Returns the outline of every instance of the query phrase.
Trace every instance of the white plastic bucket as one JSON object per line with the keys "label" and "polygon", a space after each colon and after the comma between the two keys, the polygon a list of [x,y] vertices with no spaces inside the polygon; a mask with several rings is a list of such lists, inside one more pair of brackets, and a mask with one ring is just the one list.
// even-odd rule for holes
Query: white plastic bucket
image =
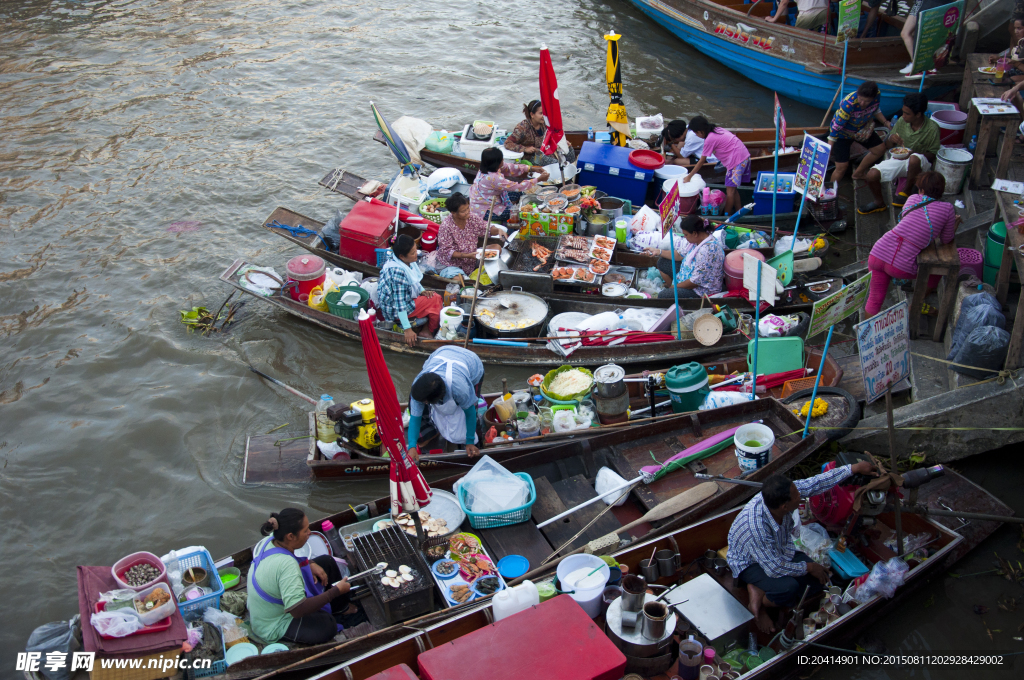
{"label": "white plastic bucket", "polygon": [[[592,619],[601,614],[601,595],[610,576],[610,570],[607,564],[600,558],[594,555],[581,554],[567,556],[559,564],[556,571],[561,590],[565,592],[574,591],[570,595]],[[575,572],[585,569],[589,572],[600,566],[601,568],[591,576],[584,579],[587,587],[583,588],[576,587],[577,578],[568,583],[566,579]]]}
{"label": "white plastic bucket", "polygon": [[774,432],[767,426],[757,423],[750,423],[737,429],[734,436],[734,442],[739,466],[742,472],[754,471],[770,463],[771,451],[775,441]]}
{"label": "white plastic bucket", "polygon": [[969,151],[962,149],[941,147],[938,153],[935,168],[945,179],[945,186],[944,195],[958,194],[961,190],[969,168],[973,160],[973,156]]}

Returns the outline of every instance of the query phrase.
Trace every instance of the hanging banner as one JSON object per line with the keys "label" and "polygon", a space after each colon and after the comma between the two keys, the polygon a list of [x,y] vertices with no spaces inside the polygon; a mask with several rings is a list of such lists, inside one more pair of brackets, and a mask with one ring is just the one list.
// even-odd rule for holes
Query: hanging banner
{"label": "hanging banner", "polygon": [[954,45],[963,12],[964,0],[957,1],[935,8],[922,11],[918,15],[912,74],[919,74],[925,71],[944,67],[948,64],[951,51]]}
{"label": "hanging banner", "polygon": [[861,0],[839,0],[838,23],[838,28],[836,38],[836,44],[841,44],[848,39],[856,39],[858,32],[860,23],[861,7]]}
{"label": "hanging banner", "polygon": [[869,273],[835,293],[813,303],[812,315],[808,331],[807,338],[813,337],[827,330],[831,326],[841,321],[861,309],[866,302],[871,277]]}
{"label": "hanging banner", "polygon": [[867,402],[870,403],[884,395],[889,385],[894,386],[902,380],[909,377],[910,370],[909,333],[909,305],[906,300],[855,326]]}
{"label": "hanging banner", "polygon": [[662,222],[662,231],[663,235],[667,234],[669,229],[673,227],[679,215],[679,204],[680,198],[678,185],[678,181],[672,182],[672,187],[659,205],[659,212]]}
{"label": "hanging banner", "polygon": [[779,100],[777,92],[775,94],[775,115],[779,130],[779,140],[781,148],[786,146],[785,141],[787,133],[786,130],[786,120],[784,116],[781,104]]}
{"label": "hanging banner", "polygon": [[805,133],[798,167],[794,184],[794,189],[800,193],[806,192],[807,199],[817,202],[823,190],[825,175],[831,150],[831,145]]}

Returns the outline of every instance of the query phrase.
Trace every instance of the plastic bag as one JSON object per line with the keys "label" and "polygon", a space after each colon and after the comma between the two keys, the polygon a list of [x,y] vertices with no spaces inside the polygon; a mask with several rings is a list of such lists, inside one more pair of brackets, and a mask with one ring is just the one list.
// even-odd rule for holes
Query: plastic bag
{"label": "plastic bag", "polygon": [[26,652],[38,652],[42,654],[44,661],[48,652],[60,652],[68,655],[65,667],[54,670],[47,669],[44,662],[40,664],[40,673],[49,680],[67,680],[70,676],[70,655],[82,648],[80,637],[80,618],[77,614],[71,620],[51,622],[38,627],[30,635],[26,643]]}
{"label": "plastic bag", "polygon": [[489,456],[484,455],[459,483],[459,489],[465,489],[465,503],[468,510],[475,513],[494,513],[515,509],[525,504],[529,495],[529,489],[526,482],[503,467]]}
{"label": "plastic bag", "polygon": [[332,252],[337,252],[340,245],[340,224],[345,216],[339,208],[335,214],[324,226],[319,233],[320,237],[324,241],[326,249]]}
{"label": "plastic bag", "polygon": [[780,337],[784,335],[799,323],[799,318],[794,315],[781,316],[772,314],[767,314],[760,319],[758,326],[759,337]]}
{"label": "plastic bag", "polygon": [[467,182],[461,172],[454,168],[439,168],[433,172],[426,178],[421,181],[420,192],[424,194],[431,190],[435,190],[445,188],[449,188],[457,184],[466,184]]}
{"label": "plastic bag", "polygon": [[246,629],[240,624],[240,620],[236,618],[233,614],[211,607],[205,610],[203,614],[203,620],[220,628],[226,648],[242,642],[249,642]]}
{"label": "plastic bag", "polygon": [[[627,245],[636,250],[642,250],[646,248],[659,248],[662,240],[661,232],[653,231],[636,231]],[[683,238],[681,235],[677,238]]]}
{"label": "plastic bag", "polygon": [[707,410],[744,403],[751,400],[749,394],[737,392],[721,392],[711,391],[706,397],[704,401],[697,409],[702,411]]}
{"label": "plastic bag", "polygon": [[575,421],[571,410],[560,410],[554,413],[552,421],[552,427],[555,432],[568,432],[575,429]]}
{"label": "plastic bag", "polygon": [[454,142],[454,137],[445,130],[440,131],[432,131],[427,137],[425,141],[426,148],[435,152],[449,154],[453,148]]}
{"label": "plastic bag", "polygon": [[879,562],[875,564],[864,582],[857,587],[853,597],[857,602],[863,603],[878,595],[891,598],[899,586],[903,584],[905,575],[909,570],[909,566],[901,559],[896,556],[885,562]]}
{"label": "plastic bag", "polygon": [[103,636],[118,638],[128,636],[144,627],[141,621],[135,614],[133,610],[120,609],[112,611],[104,611],[93,613],[90,618],[91,625]]}
{"label": "plastic bag", "polygon": [[324,290],[323,286],[315,286],[310,292],[307,303],[310,308],[323,312],[329,312],[330,310],[328,305],[325,299],[327,291]]}
{"label": "plastic bag", "polygon": [[[595,482],[595,489],[598,495],[600,496],[626,483],[626,480],[608,467],[601,467],[597,475]],[[601,500],[607,505],[621,506],[626,502],[628,495],[628,489],[605,497]]]}
{"label": "plastic bag", "polygon": [[814,561],[829,569],[830,563],[828,553],[832,546],[832,542],[826,529],[816,522],[811,524],[801,525],[799,529],[800,534],[798,539],[794,541],[795,545],[809,556]]}
{"label": "plastic bag", "polygon": [[660,242],[660,234],[662,227],[662,220],[658,213],[648,206],[644,205],[639,212],[635,214],[631,223],[631,228],[638,232],[656,232]]}
{"label": "plastic bag", "polygon": [[[985,326],[993,326],[999,328],[1005,328],[1006,319],[998,307],[992,306],[982,301],[966,309],[962,307],[952,335],[950,350],[947,356],[947,360],[954,361],[953,357],[957,355],[961,347],[968,337],[975,329]],[[982,295],[976,295],[966,299],[980,298]]]}
{"label": "plastic bag", "polygon": [[1009,346],[1010,334],[1006,330],[992,326],[983,326],[973,330],[962,345],[956,355],[950,360],[958,364],[991,370],[987,371],[952,366],[954,371],[974,378],[983,379],[995,377],[1004,364]]}
{"label": "plastic bag", "polygon": [[[793,240],[793,235],[788,236],[782,236],[778,238],[774,247],[774,254],[779,255],[790,250],[790,245]],[[796,245],[793,249],[793,253],[798,253],[808,251],[813,243],[813,239],[797,238]]]}

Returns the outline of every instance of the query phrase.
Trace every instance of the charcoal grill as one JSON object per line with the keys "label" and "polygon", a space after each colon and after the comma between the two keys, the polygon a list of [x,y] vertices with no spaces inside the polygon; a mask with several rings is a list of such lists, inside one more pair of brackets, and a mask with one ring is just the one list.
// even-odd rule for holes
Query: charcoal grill
{"label": "charcoal grill", "polygon": [[410,567],[415,578],[398,588],[382,585],[380,577],[368,577],[371,591],[381,606],[388,626],[434,611],[434,584],[425,560],[413,546],[405,532],[394,526],[389,526],[377,531],[354,538],[354,554],[361,570],[370,568],[379,562],[386,562],[388,570],[398,571],[399,565],[406,565]]}
{"label": "charcoal grill", "polygon": [[[518,254],[515,260],[511,266],[511,270],[525,272],[550,273],[555,265],[555,252],[558,240],[557,238],[534,238],[523,241],[519,241]],[[533,269],[541,263],[539,258],[533,256],[531,242],[535,242],[553,252],[549,257],[547,263],[538,269]]]}

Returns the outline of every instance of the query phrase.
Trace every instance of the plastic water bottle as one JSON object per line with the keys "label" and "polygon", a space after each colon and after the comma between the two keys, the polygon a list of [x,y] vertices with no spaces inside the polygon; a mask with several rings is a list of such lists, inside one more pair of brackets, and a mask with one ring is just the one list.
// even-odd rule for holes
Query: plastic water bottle
{"label": "plastic water bottle", "polygon": [[334,424],[327,415],[327,409],[335,405],[333,398],[329,395],[323,394],[316,406],[315,413],[317,432],[317,439],[325,443],[334,443],[337,439],[337,435],[334,429]]}
{"label": "plastic water bottle", "polygon": [[968,145],[968,151],[973,154],[976,148],[977,144],[977,135],[974,135]]}
{"label": "plastic water bottle", "polygon": [[593,127],[589,127],[588,130],[588,140],[593,142],[595,138],[594,129]]}

